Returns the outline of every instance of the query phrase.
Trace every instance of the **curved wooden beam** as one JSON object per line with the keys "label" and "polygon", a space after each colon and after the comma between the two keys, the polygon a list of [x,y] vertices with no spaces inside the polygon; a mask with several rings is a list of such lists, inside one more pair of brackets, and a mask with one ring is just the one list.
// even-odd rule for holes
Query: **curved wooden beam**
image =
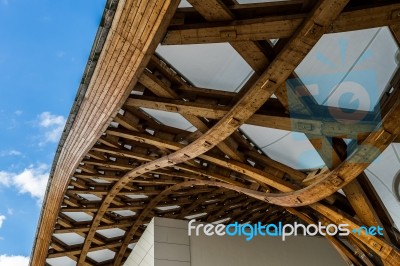
{"label": "curved wooden beam", "polygon": [[[320,174],[316,179],[318,181],[303,189],[292,192],[288,192],[287,188],[276,186],[276,184],[270,182],[273,178],[261,182],[267,182],[267,184],[275,187],[281,191],[289,193],[283,194],[276,194],[272,193],[265,196],[271,203],[283,206],[294,207],[307,205],[318,201],[330,195],[356,178],[373,160],[377,158],[382,151],[395,139],[400,132],[400,120],[396,113],[400,112],[400,91],[396,90],[386,106],[385,115],[382,120],[382,127],[380,126],[373,132],[364,141],[351,156],[332,171],[326,174]],[[204,154],[199,156],[222,166],[224,163]],[[234,163],[225,162],[230,169]],[[248,176],[254,176],[254,174]]]}
{"label": "curved wooden beam", "polygon": [[[357,139],[363,139],[367,137],[369,133],[375,129],[377,121],[364,121],[344,119],[339,121],[326,121],[313,117],[295,118],[283,113],[278,114],[270,112],[272,114],[259,113],[253,114],[245,123],[258,126],[298,132],[309,134],[334,137],[349,138],[357,137]],[[221,119],[231,108],[231,106],[217,106],[210,103],[201,103],[179,100],[172,100],[156,97],[136,97],[128,98],[125,104],[127,106],[139,107],[165,111],[169,112],[174,109],[179,113],[183,115],[193,115],[210,119]],[[304,127],[305,124],[310,127]]]}
{"label": "curved wooden beam", "polygon": [[[380,217],[376,216],[374,210],[372,210],[367,197],[359,196],[365,193],[359,184],[357,179],[363,179],[366,175],[361,175],[345,186],[343,188],[347,198],[358,216],[366,225],[377,225],[381,219],[385,220],[386,214]],[[254,70],[257,74],[261,74],[267,66],[269,61],[265,51],[268,51],[268,49],[259,47],[256,43],[248,42],[239,42],[235,41],[230,43]],[[320,155],[323,160],[334,169],[344,160],[343,154],[339,154],[336,149],[346,151],[346,145],[340,145],[340,142],[335,142],[333,147],[331,141],[324,137],[315,139],[316,131],[312,132],[305,132],[307,136]],[[200,1],[192,0],[188,0],[193,6],[206,20],[211,21],[217,20],[218,21],[224,20],[231,21],[235,20],[235,16],[230,13],[224,12],[225,5],[221,2],[217,0]],[[292,99],[301,110],[308,110],[310,114],[320,113],[310,106],[310,101],[305,106],[301,98],[296,97],[290,89],[283,86],[275,92],[275,94],[284,107],[288,110],[288,96]],[[358,15],[344,12],[339,17],[346,16],[353,20],[352,26],[367,22],[374,23],[377,21],[381,22],[386,19],[378,19],[380,13],[379,8],[371,12],[364,10],[358,13],[364,13],[364,21],[359,21]],[[383,16],[394,21],[396,16],[399,17],[395,6],[392,6],[393,9],[386,10],[386,15]],[[382,209],[381,205],[377,203],[380,200],[373,200],[377,209]],[[206,3],[212,3],[219,8],[210,9]],[[394,25],[390,26],[395,36],[399,36],[396,32]],[[279,41],[277,47],[273,49],[278,52],[282,46]],[[364,140],[367,136],[358,135],[358,140]],[[272,124],[277,123],[272,119],[268,119],[268,123]],[[290,78],[298,79],[297,75],[294,73]],[[338,114],[342,111],[336,112],[330,107],[332,113]],[[318,126],[312,126],[313,130],[321,128]],[[395,237],[392,243],[396,243],[397,239]],[[378,15],[376,20],[371,18]],[[389,221],[388,226],[394,223]],[[251,118],[246,122],[250,123]],[[389,230],[390,226],[385,227]],[[375,192],[370,191],[372,195]],[[337,19],[336,23],[341,19]],[[385,214],[384,210],[381,214]],[[358,116],[354,113],[355,117]]]}
{"label": "curved wooden beam", "polygon": [[326,29],[336,18],[349,1],[347,0],[323,0],[318,4],[287,45],[271,64],[266,71],[238,102],[231,111],[206,133],[189,145],[174,153],[143,165],[129,172],[116,183],[104,199],[101,207],[94,218],[88,234],[85,240],[80,258],[78,263],[83,264],[85,261],[87,253],[91,245],[91,240],[94,236],[103,216],[113,200],[117,192],[121,190],[131,179],[139,176],[145,173],[187,161],[196,157],[208,151],[218,144],[230,135],[236,130],[250,117],[258,110],[261,106],[286,79],[304,58],[324,33]]}
{"label": "curved wooden beam", "polygon": [[[304,199],[313,202],[320,198],[318,187],[324,189],[323,193],[329,194],[353,178],[353,174],[364,167],[384,149],[397,134],[399,119],[392,109],[390,115],[384,119],[384,126],[369,136],[347,161],[330,173],[318,176],[316,184],[297,191],[301,187],[282,179],[292,175],[297,184],[306,178],[305,174],[276,163],[273,172],[268,166],[268,160],[252,157],[250,143],[241,140],[237,129],[251,117],[280,86],[310,50],[317,41],[329,28],[348,0],[321,0],[284,48],[263,74],[266,65],[260,68],[260,78],[253,77],[247,86],[231,101],[224,100],[223,105],[238,101],[232,110],[222,110],[216,119],[222,119],[211,129],[212,122],[196,117],[198,113],[186,113],[184,117],[199,130],[189,135],[178,129],[162,132],[157,130],[166,126],[152,124],[159,135],[166,139],[172,139],[192,144],[186,146],[178,143],[165,141],[164,145],[157,145],[157,149],[145,143],[136,149],[124,151],[122,147],[126,145],[137,148],[136,142],[108,134],[100,137],[113,118],[115,122],[130,130],[146,133],[143,118],[137,108],[127,107],[127,114],[131,111],[131,116],[119,114],[115,115],[131,91],[160,93],[168,98],[177,98],[177,91],[182,91],[182,87],[191,90],[178,82],[171,82],[172,86],[144,88],[142,83],[158,81],[161,86],[165,77],[156,75],[151,65],[155,62],[148,63],[170,20],[179,1],[175,0],[162,1],[158,0],[141,1],[127,0],[119,7],[103,49],[96,48],[96,53],[102,52],[91,81],[88,90],[82,93],[82,105],[79,99],[71,113],[66,132],[60,146],[60,158],[56,157],[40,222],[31,264],[38,265],[44,264],[49,242],[54,251],[63,252],[81,265],[97,264],[87,256],[87,252],[104,248],[98,237],[97,230],[116,224],[120,219],[106,212],[138,208],[125,201],[123,194],[144,191],[150,195],[165,195],[164,190],[166,186],[179,187],[185,180],[196,179],[207,195],[217,189],[206,186],[214,186],[238,192],[264,202],[279,202],[284,206],[298,206],[307,204]],[[79,232],[85,239],[82,250],[74,250],[75,246],[60,245],[57,241],[50,243],[52,231],[59,226],[65,230],[76,225],[73,218],[55,222],[56,216],[62,217],[62,210],[88,212],[94,219],[85,223],[91,226]],[[366,237],[370,247],[386,260],[399,259],[398,252],[389,251],[387,243]],[[342,217],[325,209],[323,204],[315,203],[311,207],[338,222]],[[78,195],[85,192],[103,197],[102,202],[89,203]],[[190,194],[190,188],[174,193],[183,205],[191,203],[185,196]],[[96,184],[91,178],[104,173],[104,179],[113,182],[106,186]],[[157,79],[146,80],[143,70],[146,66]],[[218,97],[214,91],[212,96],[199,97],[199,102]],[[191,88],[197,93],[210,94],[211,90]],[[220,151],[206,152],[215,147],[220,148],[229,158],[225,159]],[[180,168],[175,177],[171,177],[175,172],[171,166]],[[207,210],[218,213],[215,207],[207,206]],[[394,100],[395,110],[399,108],[398,102]],[[231,175],[229,169],[241,174]],[[246,159],[250,160],[253,167],[246,164]],[[269,193],[275,189],[284,193]],[[261,219],[256,213],[251,219]],[[171,204],[166,200],[161,205]],[[347,174],[348,168],[352,168],[351,173]],[[72,256],[67,250],[75,251]],[[89,159],[82,161],[86,154]],[[216,166],[224,167],[215,171]],[[368,151],[373,151],[373,155],[368,155]],[[95,145],[96,140],[103,144]],[[142,208],[151,208],[151,204]],[[242,215],[239,210],[235,215]],[[251,151],[242,153],[243,149]],[[79,173],[74,174],[75,167]]]}
{"label": "curved wooden beam", "polygon": [[[309,196],[307,190],[312,188],[316,183],[300,190],[293,185],[281,179],[253,167],[249,165],[232,160],[228,160],[209,153],[203,154],[198,156],[198,157],[222,167],[232,170],[245,175],[252,179],[277,189],[282,192],[288,192],[287,194],[283,193],[266,193],[265,197],[269,199],[271,203],[283,206],[300,206],[315,202],[327,197],[339,189],[338,188],[331,191],[321,190],[325,187],[314,188],[318,193]],[[163,140],[153,136],[117,129],[109,129],[106,133],[113,135],[146,143],[157,146],[165,147],[174,151],[178,151],[186,146],[185,145],[170,141]],[[279,166],[279,162],[274,165],[287,173],[300,179],[304,179],[304,175],[300,172],[283,165]],[[362,167],[357,171],[361,171],[373,161],[370,157],[366,162],[352,161],[353,157],[348,159],[347,163],[360,166]],[[323,182],[324,178],[329,178],[331,175],[335,177],[334,171],[315,176],[315,179]],[[358,156],[357,152],[362,152],[366,145],[366,143],[360,145],[356,153],[352,156]],[[288,201],[298,191],[306,191],[304,195],[296,195],[296,198],[292,198],[292,202]],[[357,173],[347,173],[347,170],[343,170],[345,174],[350,178],[355,178]],[[254,153],[250,153],[250,156],[255,156],[259,158],[268,158]],[[299,202],[301,198],[306,198],[305,202]],[[388,114],[384,120],[391,119]],[[392,114],[396,114],[396,110],[392,110]],[[342,164],[336,169],[338,170],[344,165]],[[393,99],[400,98],[393,95]],[[331,184],[327,182],[326,186],[331,186]],[[389,140],[385,145],[390,144]],[[375,143],[375,138],[371,141]],[[379,134],[378,132],[374,132],[374,134]],[[374,150],[373,146],[369,147]],[[224,179],[229,183],[228,180]]]}
{"label": "curved wooden beam", "polygon": [[[156,0],[137,1],[125,0],[123,5],[118,5],[115,15],[104,46],[100,48],[101,53],[96,67],[92,76],[88,78],[91,82],[86,85],[86,78],[84,86],[88,86],[86,91],[80,92],[82,96],[81,102],[75,105],[67,123],[67,127],[70,132],[64,142],[59,145],[59,156],[54,163],[54,168],[50,177],[46,199],[39,223],[35,245],[32,254],[30,264],[35,266],[45,264],[51,237],[63,197],[64,192],[75,169],[86,153],[96,142],[110,122],[110,118],[116,114],[131,91],[131,85],[135,83],[148,63],[163,35],[179,3],[179,0],[170,0],[166,1]],[[138,12],[127,7],[141,7],[151,5],[151,15]],[[111,18],[106,16],[106,22]],[[155,3],[159,4],[154,8]]]}
{"label": "curved wooden beam", "polygon": [[[207,161],[245,175],[249,177],[249,178],[273,187],[281,191],[289,192],[296,189],[296,186],[279,178],[261,170],[255,168],[247,164],[217,156],[217,155],[205,153],[197,157]],[[174,151],[179,151],[188,146],[171,141],[163,140],[159,138],[152,136],[124,130],[110,129],[106,131],[109,134],[139,141],[145,143],[163,147],[170,149]],[[288,167],[280,167],[289,172],[294,172],[295,170]],[[180,167],[182,164],[175,164]],[[201,169],[196,169],[196,171],[201,171]],[[300,172],[296,176],[301,176]]]}
{"label": "curved wooden beam", "polygon": [[[236,191],[247,195],[254,198],[268,203],[269,201],[264,197],[265,193],[242,187],[238,187],[220,182],[212,181],[199,180],[197,181],[188,181],[174,185],[166,189],[154,198],[152,200],[141,213],[127,233],[126,233],[120,249],[116,255],[114,265],[120,265],[125,251],[136,231],[150,213],[162,199],[170,194],[183,188],[197,186],[215,186],[220,188],[224,188]],[[387,265],[397,266],[400,259],[400,251],[389,245],[384,241],[377,237],[365,234],[363,231],[360,235],[354,233],[354,237],[376,252]],[[316,211],[329,219],[336,224],[349,224],[349,230],[358,229],[360,225],[332,209],[320,203],[315,203],[309,206]]]}
{"label": "curved wooden beam", "polygon": [[[237,20],[230,20],[231,16],[225,16],[223,20],[221,17],[219,21],[228,20],[228,22],[220,23],[218,26],[213,23],[205,23],[171,26],[168,30],[167,34],[162,43],[165,45],[176,45],[193,44],[216,43],[232,42],[255,41],[274,39],[289,38],[301,23],[306,16],[305,14],[296,14],[298,15],[273,16],[255,19]],[[378,27],[381,27],[398,23],[399,19],[395,13],[400,8],[400,4],[388,4],[390,5],[375,7],[362,7],[359,10],[345,11],[330,25],[329,32],[334,33],[359,30]]]}
{"label": "curved wooden beam", "polygon": [[375,132],[371,133],[367,139],[358,147],[354,153],[350,156],[334,170],[326,174],[321,174],[314,183],[305,188],[293,192],[267,197],[270,202],[278,205],[292,207],[303,206],[314,203],[330,195],[353,180],[381,154],[387,146],[391,144],[394,139],[400,134],[400,118],[398,114],[400,111],[400,101],[399,92],[397,91],[393,98],[394,102],[391,109],[383,119],[382,124],[382,128],[378,128]]}

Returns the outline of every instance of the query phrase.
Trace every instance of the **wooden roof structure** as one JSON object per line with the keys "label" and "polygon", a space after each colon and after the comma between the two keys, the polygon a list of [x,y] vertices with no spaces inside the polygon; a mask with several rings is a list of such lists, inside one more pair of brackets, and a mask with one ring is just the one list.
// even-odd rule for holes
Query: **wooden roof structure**
{"label": "wooden roof structure", "polygon": [[[385,236],[352,235],[347,238],[327,237],[351,265],[400,265],[400,235],[376,192],[363,172],[370,163],[393,142],[397,142],[400,134],[400,72],[394,75],[390,87],[380,99],[380,124],[373,120],[361,124],[347,123],[348,118],[337,121],[321,121],[316,114],[321,106],[304,101],[307,90],[301,95],[289,95],[285,81],[296,76],[295,69],[324,34],[388,26],[396,40],[400,43],[400,5],[397,1],[359,0],[295,0],[241,5],[236,0],[188,0],[192,8],[178,8],[179,0],[108,0],[81,84],[55,158],[45,198],[31,259],[31,265],[53,265],[51,259],[66,257],[80,265],[122,265],[129,254],[133,243],[137,242],[151,218],[155,216],[183,219],[195,218],[207,222],[286,222],[301,220],[307,223],[348,223],[351,229],[364,225],[379,225],[385,228]],[[255,71],[238,93],[195,86],[154,51],[160,45],[229,43]],[[272,159],[238,129],[243,123],[304,133],[329,167],[315,171],[300,171]],[[147,108],[180,114],[195,127],[195,131],[184,130],[161,123],[141,108]],[[359,144],[348,157],[343,139],[350,135],[357,138]],[[298,109],[307,112],[299,119],[290,115]],[[101,251],[111,254],[105,261],[95,256]],[[289,97],[295,99],[297,109],[290,109]],[[82,241],[67,241],[72,236]],[[279,39],[274,46],[269,39]],[[332,108],[332,112],[340,114],[341,110]],[[353,113],[355,120],[362,111]],[[345,195],[337,193],[342,188]]]}

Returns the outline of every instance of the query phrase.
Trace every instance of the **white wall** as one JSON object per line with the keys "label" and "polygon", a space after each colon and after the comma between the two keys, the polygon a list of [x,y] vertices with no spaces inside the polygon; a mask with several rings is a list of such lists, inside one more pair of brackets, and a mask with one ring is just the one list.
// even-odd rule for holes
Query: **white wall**
{"label": "white wall", "polygon": [[319,237],[306,237],[302,236],[290,237],[284,242],[279,237],[256,237],[250,241],[246,241],[244,237],[216,236],[211,237],[202,235],[188,237],[187,227],[188,221],[184,221],[160,218],[154,218],[141,238],[124,265],[127,266],[225,266],[263,266],[267,265],[276,266],[318,266],[322,265],[327,266],[336,266],[347,265],[339,254],[325,238]]}
{"label": "white wall", "polygon": [[190,238],[192,262],[191,260],[191,266],[220,266],[224,265],[235,266],[263,266],[267,265],[276,266],[336,266],[347,265],[340,255],[326,239],[321,237],[308,237],[302,236],[290,237],[283,242],[280,237],[255,237],[250,242],[241,237],[232,237],[226,236],[222,237],[214,236],[209,237],[204,235]]}
{"label": "white wall", "polygon": [[124,265],[129,266],[154,266],[154,218],[149,224],[146,229],[137,243],[134,247],[130,255]]}
{"label": "white wall", "polygon": [[134,248],[124,265],[127,266],[153,266],[157,265],[168,266],[190,266],[190,241],[187,232],[187,221],[159,218],[154,218],[149,224],[142,236]]}

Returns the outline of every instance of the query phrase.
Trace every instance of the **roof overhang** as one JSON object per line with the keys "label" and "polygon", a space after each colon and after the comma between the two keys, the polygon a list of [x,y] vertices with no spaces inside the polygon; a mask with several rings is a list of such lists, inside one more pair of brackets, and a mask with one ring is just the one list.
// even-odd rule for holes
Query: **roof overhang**
{"label": "roof overhang", "polygon": [[[281,219],[288,221],[299,218],[308,223],[319,222],[347,223],[357,229],[361,222],[370,225],[378,224],[390,229],[393,222],[371,186],[362,172],[399,136],[400,74],[396,73],[390,83],[391,87],[380,100],[378,123],[375,112],[357,110],[350,116],[341,116],[343,109],[336,107],[328,108],[338,119],[324,120],[316,114],[325,107],[317,103],[308,103],[312,98],[307,89],[291,90],[285,85],[288,78],[297,79],[295,70],[325,33],[389,26],[399,41],[399,5],[390,1],[364,4],[342,0],[307,1],[309,6],[297,1],[240,5],[232,1],[189,1],[196,8],[178,9],[179,0],[114,1],[109,0],[73,107],[55,158],[40,219],[30,265],[44,265],[47,259],[65,257],[82,265],[122,264],[129,253],[129,246],[136,241],[151,217],[197,218],[210,222],[224,222],[235,220],[242,222],[261,221],[265,223]],[[234,91],[197,87],[164,58],[162,51],[156,50],[160,43],[167,45],[190,45],[196,53],[197,44],[227,43],[251,70]],[[244,124],[301,133],[327,166],[323,169],[298,169],[273,159],[242,129]],[[391,239],[396,239],[398,232],[390,231],[385,239],[366,235],[356,236],[354,247],[364,245],[389,265],[396,265],[400,254]],[[332,237],[331,242],[354,263],[363,259],[352,255],[341,241]],[[343,138],[354,137],[358,145],[347,155],[348,148]],[[103,260],[100,251],[105,251],[111,258]],[[360,116],[369,118],[359,123],[354,123]],[[268,39],[280,39],[274,47]],[[336,192],[342,188],[347,198]],[[343,212],[336,211],[340,205]]]}

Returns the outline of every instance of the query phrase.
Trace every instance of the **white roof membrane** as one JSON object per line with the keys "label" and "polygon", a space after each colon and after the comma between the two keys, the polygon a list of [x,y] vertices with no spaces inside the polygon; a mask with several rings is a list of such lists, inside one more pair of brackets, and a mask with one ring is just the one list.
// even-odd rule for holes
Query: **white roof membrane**
{"label": "white roof membrane", "polygon": [[83,243],[85,239],[81,236],[76,233],[63,233],[61,234],[54,234],[54,237],[58,238],[61,241],[66,244],[70,246],[72,245],[81,244]]}
{"label": "white roof membrane", "polygon": [[397,45],[388,29],[385,27],[357,31],[329,34],[323,36],[297,68],[296,72],[306,86],[319,104],[330,106],[361,110],[372,111],[376,105],[382,93],[386,88],[397,66],[395,59],[395,55],[398,49]]}
{"label": "white roof membrane", "polygon": [[400,170],[400,163],[399,158],[400,144],[392,144],[367,168],[366,173],[369,179],[377,191],[383,202],[388,210],[398,229],[400,229],[400,203],[396,197],[394,192],[393,181],[395,177]]}
{"label": "white roof membrane", "polygon": [[102,262],[108,260],[113,259],[115,255],[115,252],[108,249],[105,249],[101,250],[89,252],[87,256],[92,259],[98,262]]}
{"label": "white roof membrane", "polygon": [[156,51],[159,55],[171,64],[184,76],[192,82],[195,86],[234,92],[240,90],[243,85],[253,73],[252,69],[236,51],[227,43],[216,43],[214,44],[173,45],[164,46],[160,45]]}
{"label": "white roof membrane", "polygon": [[49,265],[54,266],[76,266],[76,262],[70,258],[65,256],[64,257],[52,258],[47,259],[46,261]]}
{"label": "white roof membrane", "polygon": [[169,112],[165,111],[155,110],[147,108],[141,108],[141,109],[161,123],[169,126],[193,132],[197,130],[194,126],[181,115],[177,113]]}
{"label": "white roof membrane", "polygon": [[[324,35],[303,61],[296,69],[296,73],[314,97],[317,103],[322,105],[361,110],[373,111],[382,93],[387,89],[388,83],[397,67],[395,58],[398,51],[398,47],[387,27],[356,31]],[[161,46],[157,47],[157,53],[196,86],[201,87],[235,92],[239,91],[253,72],[251,68],[229,44],[225,43],[212,44]],[[239,129],[267,155],[273,159],[296,169],[312,169],[319,168],[325,165],[318,153],[304,134],[244,124]],[[394,144],[389,148],[370,166],[366,172],[372,183],[382,198],[397,226],[400,227],[400,204],[394,195],[393,181],[394,177],[400,169],[400,163],[397,158],[400,153],[400,148],[398,144]],[[189,122],[173,113],[144,109],[162,123],[186,130],[191,126]],[[248,1],[240,0],[239,3],[253,3],[270,1]],[[186,5],[187,1],[182,1],[181,5]],[[187,219],[194,218],[188,215]]]}

